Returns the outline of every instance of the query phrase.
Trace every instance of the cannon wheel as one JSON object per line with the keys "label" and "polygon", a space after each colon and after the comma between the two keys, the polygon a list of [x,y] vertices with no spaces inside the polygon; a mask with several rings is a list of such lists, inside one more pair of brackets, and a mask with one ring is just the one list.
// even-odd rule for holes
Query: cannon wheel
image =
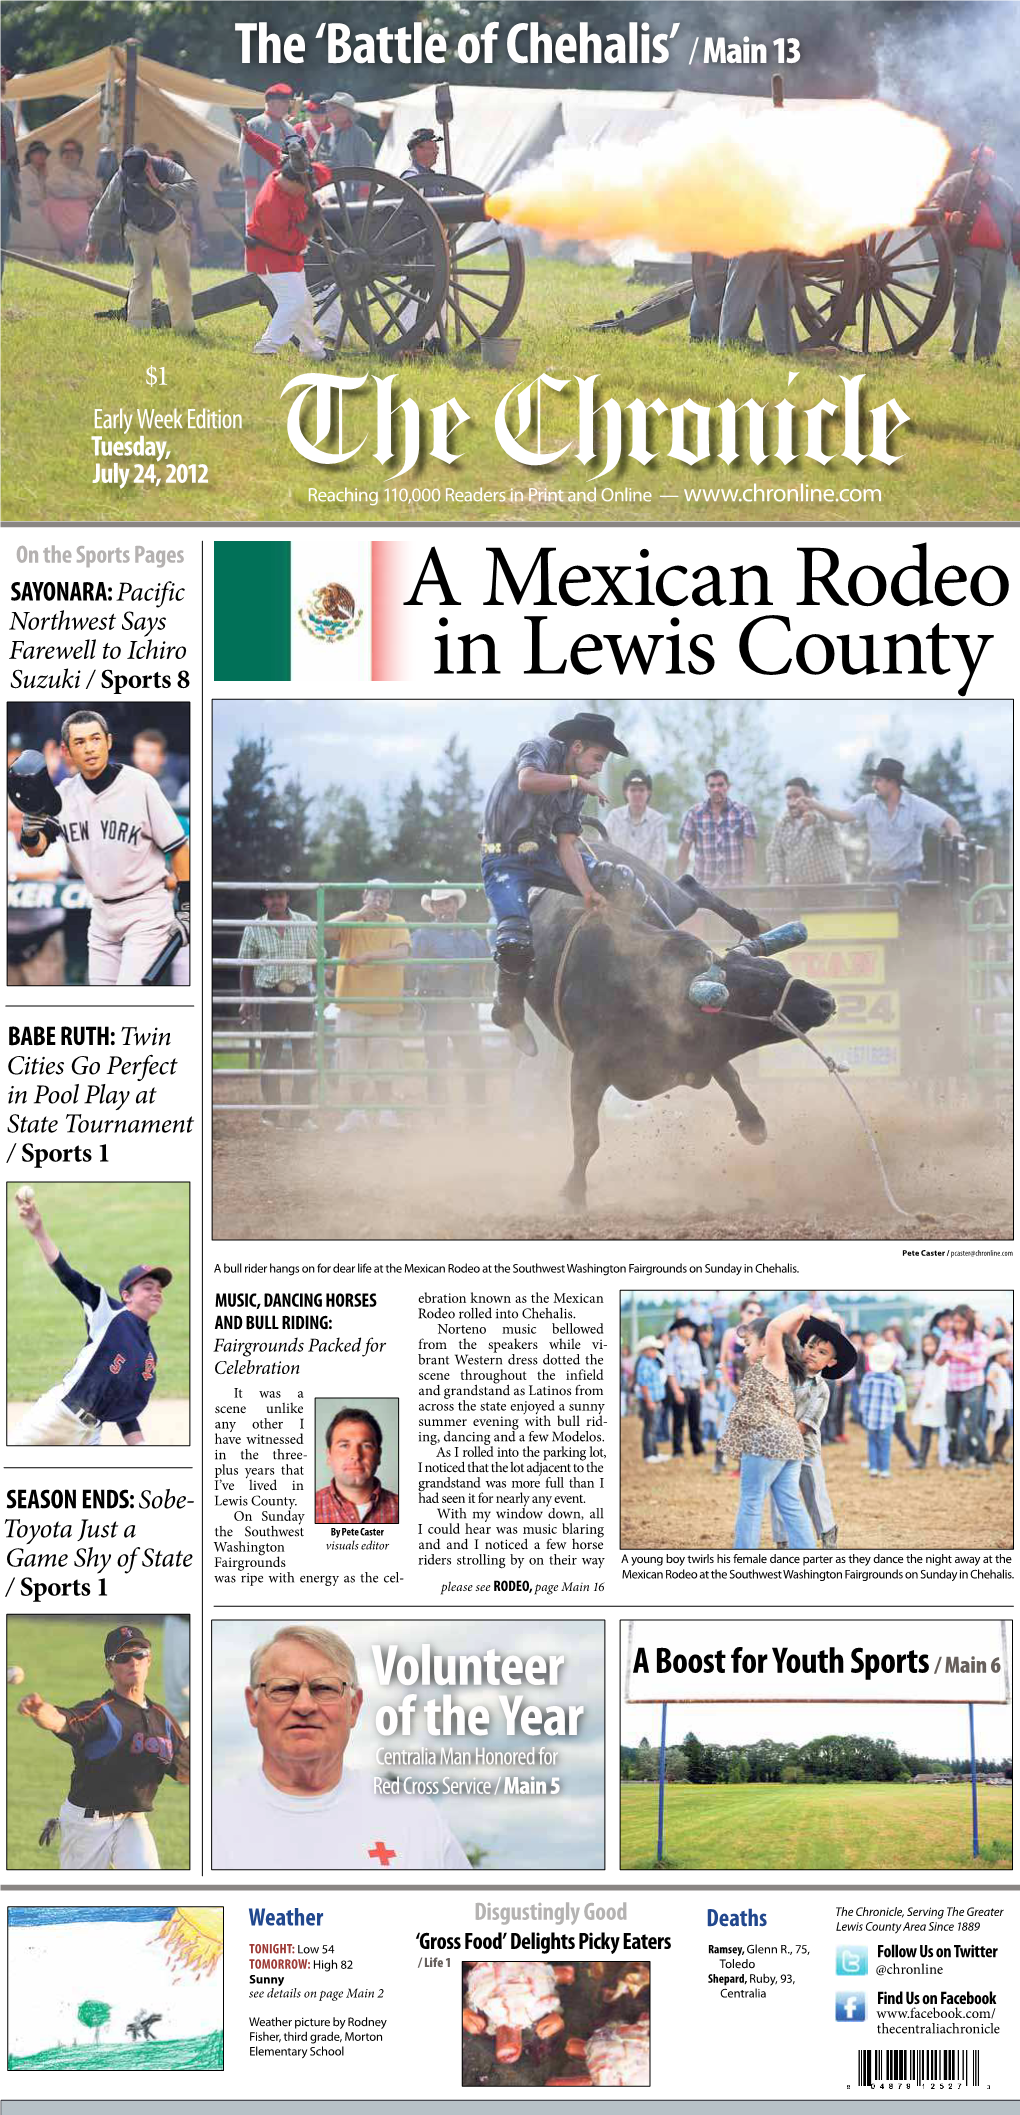
{"label": "cannon wheel", "polygon": [[[448,302],[447,334],[453,344],[469,351],[477,348],[483,338],[498,338],[505,333],[518,310],[525,285],[525,256],[520,236],[503,230],[497,223],[487,221],[445,225],[450,254],[450,284]],[[442,178],[442,195],[476,198],[485,195],[481,186],[446,173]]]}
{"label": "cannon wheel", "polygon": [[853,317],[858,293],[860,261],[857,245],[850,245],[822,257],[807,257],[791,254],[788,260],[794,291],[794,310],[804,336],[802,342],[811,347],[833,343],[839,339]]}
{"label": "cannon wheel", "polygon": [[[856,302],[860,264],[856,244],[820,257],[804,257],[790,253],[787,258],[793,287],[795,326],[799,344],[811,348],[833,342],[852,319]],[[692,253],[693,286],[700,302],[708,309],[717,308],[721,299],[721,268],[726,260],[708,257],[707,253]],[[750,343],[761,343],[760,339],[751,338]]]}
{"label": "cannon wheel", "polygon": [[435,326],[441,329],[449,275],[449,258],[444,230],[428,203],[415,188],[379,169],[352,167],[344,172],[345,181],[364,189],[364,208],[354,224],[343,201],[322,211],[319,239],[309,244],[305,268],[317,323],[338,298],[341,312],[336,350],[342,351],[349,338],[357,338],[373,352],[400,354],[420,348]]}
{"label": "cannon wheel", "polygon": [[932,335],[944,317],[951,298],[954,276],[954,258],[945,229],[939,224],[921,227],[910,227],[872,234],[858,246],[859,264],[856,315],[833,337],[855,353],[913,354]]}

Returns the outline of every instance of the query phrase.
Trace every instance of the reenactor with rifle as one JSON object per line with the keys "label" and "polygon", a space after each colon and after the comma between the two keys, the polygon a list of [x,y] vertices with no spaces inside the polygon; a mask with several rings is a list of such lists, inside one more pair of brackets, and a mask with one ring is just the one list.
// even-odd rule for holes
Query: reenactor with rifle
{"label": "reenactor with rifle", "polygon": [[942,209],[955,257],[953,358],[965,363],[973,334],[975,360],[992,360],[998,344],[1009,254],[1020,269],[1020,215],[1015,194],[1010,187],[992,173],[995,156],[993,148],[983,143],[971,150],[971,171],[959,171],[946,179],[934,194],[934,204]]}

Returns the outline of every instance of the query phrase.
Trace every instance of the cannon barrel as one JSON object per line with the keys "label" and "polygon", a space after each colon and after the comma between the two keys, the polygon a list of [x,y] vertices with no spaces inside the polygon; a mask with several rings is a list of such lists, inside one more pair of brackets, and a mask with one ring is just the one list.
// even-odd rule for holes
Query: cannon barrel
{"label": "cannon barrel", "polygon": [[[420,194],[444,227],[484,223],[490,219],[486,193],[473,194]],[[344,208],[326,206],[323,210],[328,225],[336,232],[343,234],[345,212],[353,229],[358,230],[369,212],[385,220],[396,210],[391,196],[382,196],[370,202],[358,200],[348,202]]]}

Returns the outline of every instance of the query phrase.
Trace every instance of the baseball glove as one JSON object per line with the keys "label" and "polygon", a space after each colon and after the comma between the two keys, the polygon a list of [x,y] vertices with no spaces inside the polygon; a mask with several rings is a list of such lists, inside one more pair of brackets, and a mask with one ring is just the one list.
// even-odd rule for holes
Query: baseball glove
{"label": "baseball glove", "polygon": [[40,1847],[49,1847],[55,1840],[59,1832],[59,1819],[51,1816],[44,1824],[38,1839]]}

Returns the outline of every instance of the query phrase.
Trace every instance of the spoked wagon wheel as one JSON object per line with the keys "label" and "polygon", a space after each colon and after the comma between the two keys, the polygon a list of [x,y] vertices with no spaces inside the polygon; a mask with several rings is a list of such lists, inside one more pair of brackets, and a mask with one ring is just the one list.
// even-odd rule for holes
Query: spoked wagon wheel
{"label": "spoked wagon wheel", "polygon": [[912,354],[933,334],[947,311],[952,292],[954,273],[953,255],[943,226],[936,225],[878,232],[859,245],[858,301],[856,314],[838,334],[839,342],[853,352]]}
{"label": "spoked wagon wheel", "polygon": [[822,257],[806,257],[790,254],[788,260],[794,291],[795,328],[799,341],[809,347],[829,344],[838,339],[853,317],[857,296],[860,264],[857,245],[851,245]]}
{"label": "spoked wagon wheel", "polygon": [[341,312],[336,348],[343,350],[346,342],[359,340],[373,352],[397,354],[417,349],[441,320],[448,282],[449,258],[443,229],[427,201],[410,186],[386,172],[353,167],[344,172],[344,179],[364,193],[359,199],[324,208],[319,237],[309,245],[305,269],[317,322],[338,299]]}
{"label": "spoked wagon wheel", "polygon": [[[515,316],[523,294],[525,279],[525,257],[520,237],[492,222],[449,223],[444,223],[450,254],[450,283],[446,335],[451,344],[469,351],[475,349],[483,338],[502,337]],[[451,175],[442,175],[442,194],[476,199],[484,194],[480,186]]]}
{"label": "spoked wagon wheel", "polygon": [[[798,345],[811,349],[834,341],[852,318],[857,297],[859,262],[857,245],[851,245],[822,257],[806,257],[789,253],[787,259],[793,290],[792,326]],[[725,285],[725,261],[696,253],[692,255],[693,283],[698,298],[707,308],[718,307]],[[760,334],[749,332],[749,343],[761,344]]]}

